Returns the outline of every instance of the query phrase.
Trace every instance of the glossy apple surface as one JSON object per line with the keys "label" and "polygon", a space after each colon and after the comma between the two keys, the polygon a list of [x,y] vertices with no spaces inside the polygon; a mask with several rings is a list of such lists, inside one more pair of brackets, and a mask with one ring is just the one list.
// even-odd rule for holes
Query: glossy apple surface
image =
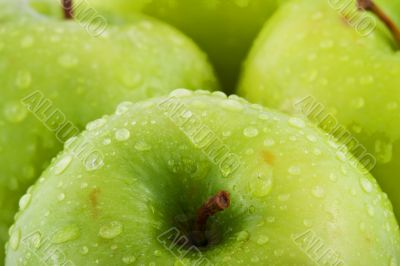
{"label": "glossy apple surface", "polygon": [[[90,123],[81,135],[68,141],[63,152],[55,158],[39,180],[20,201],[21,209],[11,230],[6,265],[14,265],[18,262],[28,265],[38,265],[40,260],[59,264],[70,262],[76,265],[192,265],[201,259],[217,265],[315,265],[313,260],[319,257],[320,263],[332,265],[397,265],[400,260],[399,230],[389,201],[370,174],[363,174],[354,159],[345,155],[329,137],[310,123],[250,104],[235,96],[228,98],[219,92],[212,94],[203,91],[193,92],[181,89],[175,91],[168,97],[157,98],[134,104],[124,103],[118,107],[115,115],[107,116]],[[231,193],[231,206],[210,219],[207,228],[208,245],[197,251],[193,248],[188,252],[174,238],[184,237],[199,206],[221,189]],[[105,157],[96,169],[88,169],[76,152],[83,143],[89,143]],[[56,249],[58,256],[47,256]]]}
{"label": "glossy apple surface", "polygon": [[[204,0],[194,1],[180,0],[176,1],[164,0],[156,0],[152,1],[144,0],[75,0],[76,6],[80,6],[82,19],[90,7],[106,17],[114,14],[129,19],[138,11],[158,18],[178,28],[194,40],[210,57],[211,62],[215,67],[224,88],[227,92],[233,92],[237,82],[242,62],[246,56],[255,38],[265,22],[284,0],[234,0],[230,1],[220,0]],[[57,0],[28,0],[48,12],[61,14],[57,6]]]}
{"label": "glossy apple surface", "polygon": [[[312,5],[307,1],[294,1],[281,9],[267,25],[259,37],[246,63],[238,93],[250,100],[291,113],[300,111],[295,104],[310,96],[314,106],[319,104],[324,107],[312,114],[312,120],[324,127],[328,121],[323,121],[328,114],[334,117],[328,131],[335,134],[342,141],[354,146],[352,150],[357,158],[363,153],[372,153],[377,163],[370,169],[393,203],[399,219],[400,211],[399,175],[400,169],[400,90],[400,55],[391,34],[376,17],[377,26],[369,35],[364,37],[346,22],[344,18],[325,1],[318,2]],[[396,1],[379,1],[381,8],[399,24],[400,2]],[[333,130],[342,125],[346,130]]]}
{"label": "glossy apple surface", "polygon": [[[191,89],[213,89],[217,87],[213,72],[207,61],[206,57],[192,42],[170,27],[150,19],[138,17],[131,24],[117,25],[109,24],[105,32],[96,38],[89,34],[85,25],[54,19],[36,14],[31,17],[27,14],[26,19],[3,21],[0,25],[0,208],[0,245],[3,245],[7,235],[7,229],[17,208],[19,198],[40,174],[50,159],[60,150],[68,132],[63,126],[67,122],[80,130],[89,121],[113,111],[118,103],[124,100],[135,101],[158,95],[166,94],[173,88],[185,86]],[[28,103],[36,102],[36,108],[28,109]]]}

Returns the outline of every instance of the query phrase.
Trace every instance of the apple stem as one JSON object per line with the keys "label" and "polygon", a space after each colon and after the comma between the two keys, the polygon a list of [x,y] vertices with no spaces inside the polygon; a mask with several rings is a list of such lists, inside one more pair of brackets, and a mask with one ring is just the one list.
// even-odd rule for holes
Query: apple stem
{"label": "apple stem", "polygon": [[373,0],[357,0],[357,4],[359,9],[369,11],[376,15],[388,28],[392,33],[398,45],[400,46],[400,31],[399,29],[393,21],[385,13],[379,6],[375,4]]}
{"label": "apple stem", "polygon": [[196,246],[203,246],[207,245],[206,232],[206,228],[207,222],[209,218],[217,213],[222,211],[226,209],[230,206],[230,193],[225,191],[221,191],[214,195],[213,197],[209,198],[207,202],[200,207],[197,212],[197,216],[193,233],[192,240]]}
{"label": "apple stem", "polygon": [[64,18],[68,20],[73,19],[73,5],[72,1],[74,0],[61,0],[62,2],[62,6],[64,13]]}

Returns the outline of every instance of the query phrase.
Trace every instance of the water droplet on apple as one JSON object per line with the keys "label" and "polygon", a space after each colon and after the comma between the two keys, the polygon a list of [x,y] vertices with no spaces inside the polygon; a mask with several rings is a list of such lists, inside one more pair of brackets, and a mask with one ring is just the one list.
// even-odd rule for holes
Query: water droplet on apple
{"label": "water droplet on apple", "polygon": [[123,263],[126,264],[132,264],[136,261],[136,257],[131,255],[132,256],[126,256],[122,258]]}
{"label": "water droplet on apple", "polygon": [[321,186],[317,186],[312,189],[312,193],[315,197],[320,198],[324,197],[325,193],[325,191]]}
{"label": "water droplet on apple", "polygon": [[57,197],[58,201],[63,201],[65,198],[65,194],[64,193],[60,193]]}
{"label": "water droplet on apple", "polygon": [[107,122],[106,119],[102,118],[95,120],[87,124],[86,129],[90,131],[103,127],[106,123]]}
{"label": "water droplet on apple", "polygon": [[57,176],[58,175],[65,171],[70,164],[72,160],[73,159],[71,155],[67,155],[58,162],[54,167],[54,172]]}
{"label": "water droplet on apple", "polygon": [[393,145],[389,141],[383,140],[377,140],[375,143],[375,154],[377,161],[384,164],[389,162],[392,160],[393,152]]}
{"label": "water droplet on apple", "polygon": [[305,123],[303,119],[299,118],[290,118],[289,121],[288,121],[291,126],[298,128],[303,128],[305,127]]}
{"label": "water droplet on apple", "polygon": [[19,202],[19,206],[20,210],[25,210],[29,205],[31,201],[32,195],[29,193],[26,194],[22,197],[21,198]]}
{"label": "water droplet on apple", "polygon": [[58,62],[62,67],[69,68],[76,66],[79,62],[78,58],[70,54],[64,54],[58,58]]}
{"label": "water droplet on apple", "polygon": [[87,246],[83,246],[82,248],[81,246],[80,253],[83,255],[85,255],[89,253],[89,248]]}
{"label": "water droplet on apple", "polygon": [[261,178],[258,178],[256,182],[254,184],[254,189],[253,187],[254,193],[254,195],[257,197],[264,197],[268,195],[272,189],[273,179],[270,177],[263,178],[265,177]]}
{"label": "water droplet on apple", "polygon": [[238,241],[242,242],[246,241],[250,238],[250,234],[246,231],[242,231],[238,233],[236,239]]}
{"label": "water droplet on apple", "polygon": [[271,147],[275,145],[275,141],[272,139],[267,138],[267,139],[264,140],[264,146],[267,147]]}
{"label": "water droplet on apple", "polygon": [[125,101],[127,102],[123,102],[118,105],[116,111],[116,115],[121,115],[127,112],[131,107],[133,105],[132,102]]}
{"label": "water droplet on apple", "polygon": [[105,138],[102,143],[104,144],[102,145],[109,145],[111,143],[111,139],[109,138]]}
{"label": "water droplet on apple", "polygon": [[21,232],[20,229],[15,229],[13,233],[12,233],[9,241],[11,249],[12,248],[15,252],[18,248],[20,243],[21,236]]}
{"label": "water droplet on apple", "polygon": [[264,245],[269,242],[269,237],[265,236],[260,236],[257,241],[257,244],[262,245]]}
{"label": "water droplet on apple", "polygon": [[5,117],[9,122],[16,123],[22,122],[26,117],[28,112],[26,108],[20,103],[18,102],[13,102],[15,103],[10,103],[5,105],[4,110],[4,115]]}
{"label": "water droplet on apple", "polygon": [[29,87],[31,85],[32,79],[31,73],[28,71],[18,71],[15,83],[18,88],[25,89]]}
{"label": "water droplet on apple", "polygon": [[223,99],[226,99],[227,97],[227,96],[224,92],[220,91],[215,91],[211,93],[213,96]]}
{"label": "water droplet on apple", "polygon": [[367,207],[367,211],[369,215],[369,216],[373,217],[375,213],[374,207],[372,205],[368,204]]}
{"label": "water droplet on apple", "polygon": [[27,48],[32,46],[34,42],[34,38],[31,36],[28,35],[26,36],[22,39],[20,44],[21,46],[21,48]]}
{"label": "water droplet on apple", "polygon": [[192,91],[185,89],[177,89],[173,91],[170,94],[171,97],[181,97],[190,96],[194,93]]}
{"label": "water droplet on apple", "polygon": [[290,168],[289,166],[288,172],[292,175],[300,175],[301,173],[301,168],[298,166],[291,166]]}
{"label": "water droplet on apple", "polygon": [[135,147],[136,150],[141,151],[146,151],[151,150],[151,146],[147,143],[143,141],[140,141],[136,143],[134,147]]}
{"label": "water droplet on apple", "polygon": [[364,191],[368,193],[372,192],[373,188],[373,186],[371,182],[366,178],[362,177],[364,178],[360,178],[360,183],[361,187]]}
{"label": "water droplet on apple", "polygon": [[115,133],[115,137],[117,141],[127,141],[125,140],[129,139],[130,135],[130,131],[128,129],[124,128],[120,129],[118,129]]}
{"label": "water droplet on apple", "polygon": [[116,221],[113,221],[108,224],[101,227],[99,231],[99,236],[105,239],[112,239],[116,237],[121,234],[123,230],[123,226],[120,222]]}
{"label": "water droplet on apple", "polygon": [[69,225],[58,231],[54,234],[52,238],[52,242],[56,244],[64,243],[70,241],[78,239],[80,236],[80,230],[78,226],[76,225]]}
{"label": "water droplet on apple", "polygon": [[249,128],[245,128],[243,131],[243,135],[249,138],[256,137],[259,133],[258,129],[257,129],[253,127],[247,127]]}
{"label": "water droplet on apple", "polygon": [[243,106],[241,103],[235,100],[230,99],[226,99],[228,100],[225,100],[220,103],[221,107],[227,110],[232,111],[239,111],[243,110],[244,107]]}

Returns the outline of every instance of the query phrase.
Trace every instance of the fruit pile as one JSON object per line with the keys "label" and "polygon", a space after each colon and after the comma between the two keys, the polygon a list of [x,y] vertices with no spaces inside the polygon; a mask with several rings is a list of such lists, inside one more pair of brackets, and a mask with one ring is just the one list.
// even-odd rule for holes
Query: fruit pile
{"label": "fruit pile", "polygon": [[35,265],[85,266],[90,265],[269,265],[400,266],[400,186],[400,96],[400,1],[386,0],[120,0],[0,0],[0,246],[0,266]]}

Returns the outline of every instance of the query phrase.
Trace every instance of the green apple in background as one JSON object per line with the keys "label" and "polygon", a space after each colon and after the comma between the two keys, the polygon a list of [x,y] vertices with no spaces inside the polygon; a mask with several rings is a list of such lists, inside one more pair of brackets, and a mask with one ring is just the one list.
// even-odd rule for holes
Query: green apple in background
{"label": "green apple in background", "polygon": [[[114,13],[129,19],[135,12],[142,12],[167,22],[181,30],[193,39],[210,57],[211,61],[215,67],[224,88],[228,92],[233,92],[239,75],[241,64],[263,24],[284,0],[233,0],[227,1],[221,0],[127,0],[78,0],[76,6],[90,6],[106,17]],[[56,7],[56,0],[28,0],[50,12],[60,12]],[[85,16],[88,12],[82,11],[81,17]]]}
{"label": "green apple in background", "polygon": [[[4,245],[7,235],[7,230],[18,207],[18,199],[37,178],[49,161],[61,148],[64,140],[77,132],[89,121],[114,110],[117,104],[124,100],[135,101],[158,95],[166,94],[173,88],[185,86],[191,89],[215,89],[217,85],[211,68],[204,55],[192,42],[172,28],[156,21],[139,16],[130,24],[117,26],[109,23],[104,31],[98,36],[92,36],[91,29],[96,29],[96,25],[91,25],[36,15],[32,9],[26,15],[26,19],[3,21],[0,25],[0,237],[0,246]],[[40,102],[37,109],[28,109],[30,102]],[[0,261],[4,257],[0,253]],[[22,0],[18,5],[23,6]]]}
{"label": "green apple in background", "polygon": [[[328,1],[315,1],[302,0],[289,3],[281,8],[264,28],[246,62],[238,93],[250,100],[291,113],[298,112],[304,113],[304,109],[316,109],[312,112],[305,113],[314,121],[348,145],[357,158],[369,164],[369,168],[393,203],[396,215],[400,219],[400,123],[400,56],[396,42],[392,34],[379,18],[368,12],[356,11],[356,2],[350,2],[353,12],[352,21],[346,21],[346,17]],[[399,25],[400,1],[377,1],[376,5]],[[365,16],[369,16],[375,22],[376,27],[359,31],[367,25]]]}
{"label": "green apple in background", "polygon": [[[11,237],[7,247],[6,265],[37,265],[41,262],[58,265],[205,265],[207,261],[213,265],[315,265],[313,259],[323,265],[398,265],[400,258],[400,245],[399,230],[389,201],[376,182],[368,173],[363,174],[356,160],[340,151],[325,133],[299,118],[292,118],[247,102],[236,96],[227,97],[220,92],[213,93],[180,89],[173,92],[167,97],[156,98],[135,104],[123,103],[118,107],[115,115],[104,117],[88,124],[84,133],[67,141],[63,152],[54,160],[38,181],[20,200],[20,211],[10,232]],[[103,155],[96,168],[87,169],[84,157],[77,153],[86,143],[92,146],[83,153],[89,154],[94,150]]]}

